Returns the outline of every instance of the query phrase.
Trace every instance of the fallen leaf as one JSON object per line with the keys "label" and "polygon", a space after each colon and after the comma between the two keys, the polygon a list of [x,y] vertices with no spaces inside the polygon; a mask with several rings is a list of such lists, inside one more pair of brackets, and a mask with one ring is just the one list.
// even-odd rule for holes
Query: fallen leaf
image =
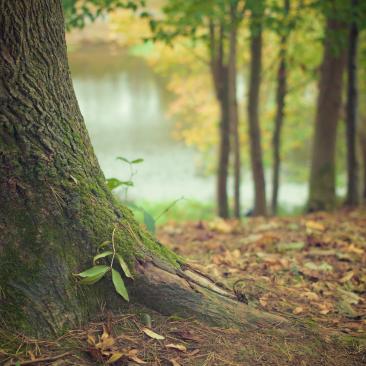
{"label": "fallen leaf", "polygon": [[124,353],[118,352],[114,352],[116,353],[113,353],[111,357],[108,359],[106,363],[108,364],[112,364],[119,360],[120,358],[124,356]]}
{"label": "fallen leaf", "polygon": [[187,348],[182,344],[175,344],[171,343],[166,345],[167,348],[171,348],[176,349],[180,351],[185,352],[187,351]]}
{"label": "fallen leaf", "polygon": [[346,273],[339,281],[342,283],[349,282],[347,281],[351,280],[354,275],[354,272],[352,271],[350,271]]}
{"label": "fallen leaf", "polygon": [[299,306],[297,307],[291,312],[295,315],[297,315],[303,312],[304,308],[303,310],[303,307]]}
{"label": "fallen leaf", "polygon": [[150,329],[145,327],[143,328],[142,329],[142,330],[145,334],[151,338],[158,340],[164,340],[165,338],[165,337],[156,333]]}
{"label": "fallen leaf", "polygon": [[325,226],[322,224],[315,221],[309,220],[311,221],[306,221],[305,225],[306,227],[309,231],[325,231]]}
{"label": "fallen leaf", "polygon": [[169,361],[171,362],[172,366],[182,366],[174,359],[170,359]]}

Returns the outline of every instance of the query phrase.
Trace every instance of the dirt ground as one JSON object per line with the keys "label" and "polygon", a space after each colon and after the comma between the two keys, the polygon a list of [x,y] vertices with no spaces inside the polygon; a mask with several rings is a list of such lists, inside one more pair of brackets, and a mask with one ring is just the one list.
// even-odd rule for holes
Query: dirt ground
{"label": "dirt ground", "polygon": [[366,365],[366,211],[342,211],[332,214],[322,213],[294,218],[249,218],[241,222],[217,220],[210,222],[196,222],[181,224],[170,223],[160,228],[158,234],[159,240],[187,258],[192,265],[233,289],[239,299],[256,308],[279,314],[291,320],[295,326],[291,330],[259,328],[254,331],[212,328],[201,324],[192,319],[180,319],[176,317],[163,317],[149,310],[132,308],[130,314],[116,315],[102,313],[100,318],[83,329],[75,330],[56,340],[36,340],[9,333],[5,335],[9,340],[7,346],[0,350],[0,364],[7,365],[121,365],[249,365]]}

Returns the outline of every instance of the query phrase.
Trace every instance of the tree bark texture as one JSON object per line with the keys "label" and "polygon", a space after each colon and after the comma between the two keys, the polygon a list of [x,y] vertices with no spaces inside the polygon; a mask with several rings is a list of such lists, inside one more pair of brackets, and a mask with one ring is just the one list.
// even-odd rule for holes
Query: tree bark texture
{"label": "tree bark texture", "polygon": [[[273,160],[272,193],[272,199],[271,210],[273,215],[276,215],[277,211],[279,186],[280,181],[281,149],[281,135],[285,111],[285,100],[287,92],[287,63],[286,59],[287,51],[286,51],[288,35],[287,31],[281,36],[280,47],[280,57],[277,75],[276,105],[276,113],[274,130],[272,142],[273,148]],[[290,3],[290,0],[285,0],[284,5],[286,17],[289,11]]]}
{"label": "tree bark texture", "polygon": [[342,98],[342,85],[343,73],[345,65],[345,53],[341,46],[335,47],[334,43],[335,35],[344,34],[344,24],[332,18],[328,18],[326,24],[326,31],[324,43],[324,54],[320,72],[319,91],[316,114],[311,166],[310,187],[308,207],[308,211],[326,210],[333,209],[336,202],[336,187],[335,183],[336,177],[335,161],[337,128]]}
{"label": "tree bark texture", "polygon": [[[357,158],[357,143],[356,139],[358,106],[357,68],[358,26],[354,20],[350,25],[349,30],[348,55],[347,60],[347,93],[346,116],[346,130],[347,152],[347,191],[346,204],[352,206],[359,204],[359,170]],[[358,0],[352,0],[352,9],[357,10]]]}
{"label": "tree bark texture", "polygon": [[71,327],[76,327],[99,314],[102,307],[118,312],[125,311],[126,304],[113,290],[110,279],[106,278],[91,286],[80,286],[73,275],[89,267],[100,243],[110,239],[113,231],[116,251],[127,261],[135,277],[133,281],[125,279],[132,300],[166,314],[193,316],[214,324],[227,326],[236,325],[252,327],[285,321],[276,316],[260,312],[237,301],[231,290],[215,283],[204,275],[188,266],[183,260],[160,244],[136,223],[130,211],[115,201],[105,184],[105,180],[94,154],[74,93],[67,61],[62,8],[60,0],[0,0],[0,231],[0,327],[37,336],[56,335]]}
{"label": "tree bark texture", "polygon": [[267,215],[266,200],[265,179],[264,172],[261,142],[261,137],[259,115],[259,105],[260,89],[262,66],[262,19],[264,8],[262,0],[255,5],[255,11],[252,12],[251,30],[250,49],[251,58],[250,65],[250,76],[249,87],[248,110],[249,135],[250,145],[250,152],[252,172],[254,183],[255,194],[254,211],[254,215]]}

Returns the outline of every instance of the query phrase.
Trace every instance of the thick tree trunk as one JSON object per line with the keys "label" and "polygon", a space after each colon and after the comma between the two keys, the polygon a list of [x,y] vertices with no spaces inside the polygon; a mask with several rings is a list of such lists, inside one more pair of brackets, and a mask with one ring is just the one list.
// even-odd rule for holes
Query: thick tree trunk
{"label": "thick tree trunk", "polygon": [[[357,56],[358,34],[358,28],[356,22],[354,21],[350,24],[349,35],[347,69],[347,78],[348,82],[347,89],[346,124],[347,156],[347,191],[346,204],[352,206],[358,205],[359,200],[359,180],[358,176],[359,170],[357,158],[357,144],[356,140],[358,104],[357,70]],[[352,0],[352,6],[354,10],[356,10],[358,2],[357,0]]]}
{"label": "thick tree trunk", "polygon": [[[286,58],[287,50],[286,52],[288,34],[286,33],[281,36],[280,47],[280,61],[277,76],[276,105],[277,108],[276,113],[274,130],[272,143],[273,147],[273,165],[272,188],[272,204],[271,210],[273,215],[276,215],[277,211],[280,174],[281,155],[280,157],[281,145],[281,135],[284,117],[285,107],[285,100],[287,92],[287,65]],[[290,3],[289,0],[284,0],[284,6],[286,17],[289,11]]]}
{"label": "thick tree trunk", "polygon": [[236,17],[237,5],[231,4],[231,25],[229,43],[229,62],[228,67],[229,109],[232,139],[234,184],[234,217],[239,218],[240,216],[240,194],[241,172],[240,140],[237,95],[236,81],[237,77],[237,21]]}
{"label": "thick tree trunk", "polygon": [[257,322],[262,324],[272,324],[284,319],[257,311],[237,301],[230,290],[216,284],[206,277],[183,263],[181,259],[158,243],[135,222],[130,211],[116,202],[106,187],[104,178],[94,154],[73,90],[66,55],[61,2],[57,0],[0,0],[0,99],[1,103],[0,126],[0,309],[0,327],[7,327],[9,331],[41,336],[59,333],[70,327],[77,326],[99,313],[102,304],[116,312],[122,311],[125,304],[115,293],[107,278],[91,286],[80,286],[72,275],[90,266],[99,244],[111,238],[113,231],[116,251],[127,261],[135,276],[134,281],[126,281],[133,300],[166,314],[192,315],[209,322],[222,325],[256,326]]}
{"label": "thick tree trunk", "polygon": [[345,53],[341,46],[335,47],[334,41],[339,35],[344,33],[344,24],[334,19],[328,18],[326,23],[325,48],[320,74],[319,89],[313,146],[311,167],[310,188],[308,207],[308,211],[327,210],[334,208],[336,195],[335,178],[335,151],[336,145],[337,127],[342,96],[342,82],[345,63]]}
{"label": "thick tree trunk", "polygon": [[250,44],[251,48],[250,76],[249,89],[248,113],[250,148],[251,163],[255,192],[254,215],[267,215],[266,200],[265,182],[261,144],[261,136],[259,118],[259,103],[261,76],[262,50],[262,19],[264,7],[262,0],[257,3],[252,13],[251,36]]}

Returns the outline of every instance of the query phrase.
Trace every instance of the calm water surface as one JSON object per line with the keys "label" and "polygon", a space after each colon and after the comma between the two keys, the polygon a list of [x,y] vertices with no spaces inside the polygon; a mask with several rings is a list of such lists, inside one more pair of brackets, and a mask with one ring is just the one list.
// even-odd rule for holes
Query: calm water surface
{"label": "calm water surface", "polygon": [[[195,163],[201,157],[193,148],[185,146],[172,138],[174,122],[165,115],[171,98],[165,89],[163,80],[159,78],[144,60],[121,51],[89,47],[69,54],[75,91],[98,159],[106,177],[115,177],[126,180],[129,176],[129,168],[115,158],[121,156],[131,159],[142,158],[146,161],[137,167],[138,171],[134,177],[135,187],[130,190],[128,198],[141,200],[162,201],[173,200],[182,196],[188,199],[194,199],[206,202],[215,200],[215,177],[203,177]],[[280,197],[281,203],[289,207],[303,204],[306,199],[306,185],[285,183],[281,186]],[[242,188],[243,204],[246,209],[251,207],[253,191],[249,173],[246,173]]]}

